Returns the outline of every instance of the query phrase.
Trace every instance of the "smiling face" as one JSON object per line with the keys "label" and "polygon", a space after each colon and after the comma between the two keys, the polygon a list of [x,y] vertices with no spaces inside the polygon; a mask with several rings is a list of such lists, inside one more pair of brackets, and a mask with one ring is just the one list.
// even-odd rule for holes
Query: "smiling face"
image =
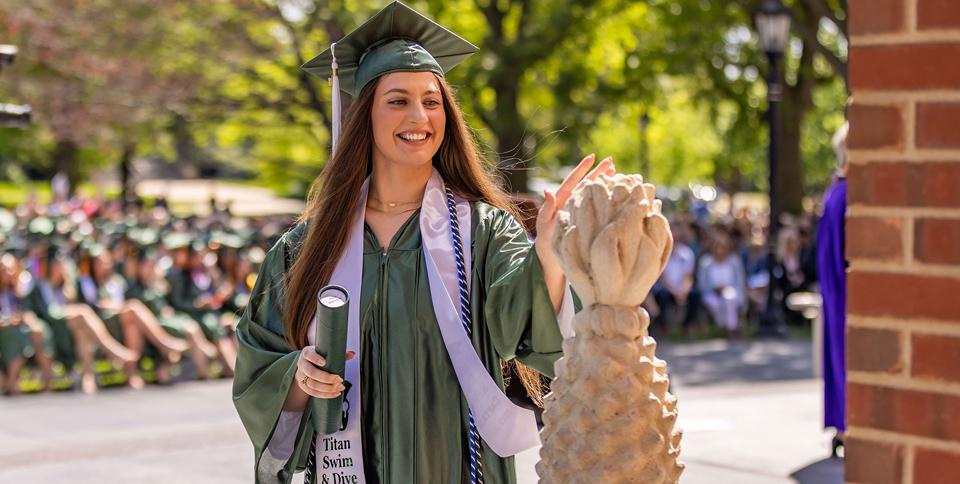
{"label": "smiling face", "polygon": [[443,141],[446,120],[440,84],[435,74],[428,72],[399,72],[384,75],[377,86],[371,112],[374,140],[373,157],[375,166],[387,163],[408,167],[417,167],[430,163]]}

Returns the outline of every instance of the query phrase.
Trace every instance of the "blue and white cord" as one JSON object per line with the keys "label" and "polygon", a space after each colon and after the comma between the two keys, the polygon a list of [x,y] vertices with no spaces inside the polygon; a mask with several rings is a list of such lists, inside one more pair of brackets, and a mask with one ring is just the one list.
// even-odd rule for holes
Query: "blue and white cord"
{"label": "blue and white cord", "polygon": [[[445,187],[446,194],[456,258],[460,293],[461,321],[468,337],[471,333],[469,299],[463,253],[462,243],[460,235],[456,204],[452,192],[449,187]],[[471,409],[468,408],[470,438],[470,450],[471,484],[483,484],[482,467],[480,448],[480,439]]]}

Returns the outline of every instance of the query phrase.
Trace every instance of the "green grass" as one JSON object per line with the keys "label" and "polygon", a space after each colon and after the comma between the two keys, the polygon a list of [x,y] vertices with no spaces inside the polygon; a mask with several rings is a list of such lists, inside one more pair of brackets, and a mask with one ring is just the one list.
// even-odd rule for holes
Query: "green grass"
{"label": "green grass", "polygon": [[[31,193],[36,193],[40,203],[49,203],[52,199],[52,193],[49,182],[28,182],[23,184],[19,184],[10,182],[0,182],[0,205],[7,206],[14,206],[24,202]],[[88,196],[95,196],[99,194],[98,190],[90,183],[84,183],[79,185],[77,189],[79,193]],[[104,193],[109,198],[113,198],[119,195],[120,191],[118,186],[108,185]]]}

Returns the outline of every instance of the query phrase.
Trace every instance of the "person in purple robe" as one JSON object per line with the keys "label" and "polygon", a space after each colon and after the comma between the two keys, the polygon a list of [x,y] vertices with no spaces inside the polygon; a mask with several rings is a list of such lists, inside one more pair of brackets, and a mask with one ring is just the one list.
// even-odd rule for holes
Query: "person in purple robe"
{"label": "person in purple robe", "polygon": [[847,163],[846,138],[849,125],[845,124],[834,136],[833,145],[837,158],[837,177],[833,185],[824,195],[824,207],[817,234],[817,272],[823,300],[824,329],[823,334],[824,426],[836,428],[837,433],[833,440],[833,456],[838,456],[838,448],[842,446],[846,425],[846,369],[845,358],[846,294],[845,222],[847,184],[845,178]]}

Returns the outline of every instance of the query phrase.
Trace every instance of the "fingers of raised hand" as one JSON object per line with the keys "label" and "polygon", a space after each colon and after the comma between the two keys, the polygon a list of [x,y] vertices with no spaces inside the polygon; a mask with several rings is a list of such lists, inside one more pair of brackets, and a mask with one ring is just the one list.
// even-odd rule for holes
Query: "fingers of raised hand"
{"label": "fingers of raised hand", "polygon": [[612,157],[608,157],[603,160],[591,171],[583,179],[593,180],[601,173],[606,175],[611,176],[616,173],[615,167],[612,160]]}
{"label": "fingers of raised hand", "polygon": [[572,172],[565,178],[560,187],[556,190],[555,194],[559,199],[564,198],[572,192],[580,181],[589,171],[596,159],[596,154],[590,154],[582,160]]}
{"label": "fingers of raised hand", "polygon": [[556,197],[553,191],[545,189],[544,192],[544,197],[545,199],[543,205],[541,206],[539,214],[545,216],[550,217],[555,214],[557,208],[556,201]]}

